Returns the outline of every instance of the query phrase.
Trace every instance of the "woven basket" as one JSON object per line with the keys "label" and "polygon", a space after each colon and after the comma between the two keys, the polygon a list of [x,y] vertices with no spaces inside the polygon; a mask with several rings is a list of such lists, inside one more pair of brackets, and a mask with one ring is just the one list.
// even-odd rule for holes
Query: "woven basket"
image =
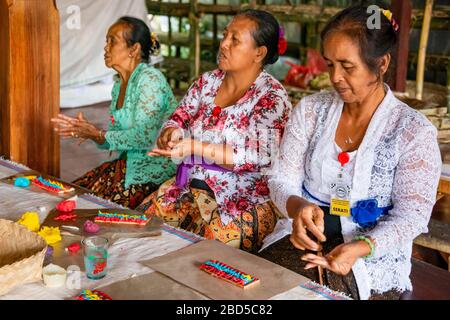
{"label": "woven basket", "polygon": [[39,281],[42,275],[42,268],[47,245],[44,239],[37,234],[29,230],[25,227],[12,221],[0,219],[0,295],[5,294],[17,285]]}

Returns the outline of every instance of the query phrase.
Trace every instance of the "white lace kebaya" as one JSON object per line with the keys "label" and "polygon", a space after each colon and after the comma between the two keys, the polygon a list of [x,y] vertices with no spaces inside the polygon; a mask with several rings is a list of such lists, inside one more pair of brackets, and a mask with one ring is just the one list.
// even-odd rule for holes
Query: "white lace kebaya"
{"label": "white lace kebaya", "polygon": [[[428,231],[427,227],[436,198],[436,192],[442,164],[437,139],[437,130],[424,116],[395,98],[387,85],[385,85],[386,95],[373,116],[364,137],[357,151],[353,154],[346,170],[353,173],[351,195],[351,203],[361,200],[376,199],[380,207],[394,206],[386,215],[380,216],[375,227],[363,229],[353,222],[351,217],[340,217],[344,242],[350,242],[355,236],[362,235],[372,238],[375,242],[375,252],[371,258],[357,260],[352,269],[357,283],[361,299],[369,299],[372,290],[377,293],[382,293],[392,289],[403,291],[412,289],[410,278],[412,245],[414,239],[420,234]],[[329,184],[337,175],[339,167],[337,156],[340,150],[335,141],[335,134],[343,107],[343,102],[337,93],[333,91],[315,94],[304,98],[294,110],[287,124],[281,147],[278,161],[275,162],[269,184],[271,198],[283,214],[287,217],[286,202],[290,196],[295,195],[302,197],[315,204],[321,205],[301,190],[303,185],[316,198],[329,203],[330,199],[328,188]],[[292,232],[292,219],[282,219],[278,223],[273,233],[266,237],[263,248]]]}

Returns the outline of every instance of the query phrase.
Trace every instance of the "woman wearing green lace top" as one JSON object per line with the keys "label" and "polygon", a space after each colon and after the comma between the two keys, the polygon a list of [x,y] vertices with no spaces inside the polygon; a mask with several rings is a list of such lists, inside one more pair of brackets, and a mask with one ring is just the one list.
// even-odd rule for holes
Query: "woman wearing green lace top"
{"label": "woman wearing green lace top", "polygon": [[98,128],[84,118],[81,112],[76,119],[61,114],[51,120],[55,123],[55,129],[61,137],[80,139],[80,143],[88,139],[96,142],[99,148],[117,151],[120,155],[118,159],[104,163],[74,181],[78,185],[90,189],[98,196],[134,209],[145,197],[155,191],[161,183],[174,176],[176,167],[172,161],[163,157],[150,157],[145,154],[153,145],[162,125],[173,111],[177,104],[170,87],[162,73],[148,64],[151,55],[158,51],[160,45],[143,20],[129,17],[121,17],[108,31],[105,48],[105,65],[118,71],[112,93],[108,131]]}

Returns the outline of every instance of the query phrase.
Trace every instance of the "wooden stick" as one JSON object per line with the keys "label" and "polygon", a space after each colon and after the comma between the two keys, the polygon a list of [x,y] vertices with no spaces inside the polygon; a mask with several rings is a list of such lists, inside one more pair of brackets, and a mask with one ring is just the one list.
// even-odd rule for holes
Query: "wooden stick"
{"label": "wooden stick", "polygon": [[[320,285],[324,286],[323,285],[323,268],[320,266],[318,266],[319,280]],[[323,256],[322,251],[319,251],[318,254],[318,256],[322,257]]]}
{"label": "wooden stick", "polygon": [[427,0],[425,6],[421,33],[420,40],[418,56],[417,72],[416,77],[416,99],[422,100],[423,87],[424,81],[424,75],[425,63],[426,51],[428,40],[429,35],[431,18],[432,14],[433,0]]}

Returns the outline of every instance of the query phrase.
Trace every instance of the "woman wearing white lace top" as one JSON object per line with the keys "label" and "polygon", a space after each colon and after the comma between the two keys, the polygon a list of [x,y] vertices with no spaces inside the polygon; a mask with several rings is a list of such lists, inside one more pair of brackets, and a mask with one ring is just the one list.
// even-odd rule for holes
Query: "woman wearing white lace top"
{"label": "woman wearing white lace top", "polygon": [[437,140],[437,131],[425,117],[397,99],[383,81],[391,61],[391,50],[395,47],[397,26],[389,11],[380,10],[380,26],[369,29],[367,7],[358,6],[345,9],[332,18],[321,34],[324,57],[328,64],[330,75],[335,91],[320,93],[304,98],[294,110],[286,128],[280,151],[279,161],[273,168],[273,175],[269,181],[271,198],[286,218],[279,221],[273,233],[266,237],[261,255],[318,281],[321,277],[325,285],[348,294],[357,299],[398,299],[403,291],[413,289],[410,280],[412,243],[415,237],[426,231],[435,199],[441,168],[441,160]]}

